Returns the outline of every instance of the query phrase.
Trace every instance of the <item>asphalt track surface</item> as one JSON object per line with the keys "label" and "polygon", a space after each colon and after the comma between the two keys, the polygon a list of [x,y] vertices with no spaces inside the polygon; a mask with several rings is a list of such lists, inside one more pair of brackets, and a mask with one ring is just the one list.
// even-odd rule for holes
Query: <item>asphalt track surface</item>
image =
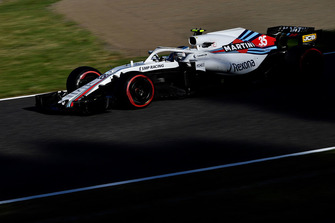
{"label": "asphalt track surface", "polygon": [[121,181],[201,168],[269,157],[321,148],[335,146],[335,90],[334,53],[326,56],[325,72],[321,80],[310,83],[257,84],[224,90],[199,97],[176,100],[155,101],[149,108],[137,110],[114,110],[101,114],[91,116],[55,115],[39,113],[34,107],[34,98],[25,98],[0,102],[0,165],[1,171],[0,200],[4,200]]}

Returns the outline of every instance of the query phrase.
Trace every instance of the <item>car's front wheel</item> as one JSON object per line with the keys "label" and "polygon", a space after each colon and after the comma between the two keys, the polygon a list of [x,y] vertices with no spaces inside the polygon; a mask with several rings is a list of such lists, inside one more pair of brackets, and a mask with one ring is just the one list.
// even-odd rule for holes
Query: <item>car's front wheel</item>
{"label": "car's front wheel", "polygon": [[144,74],[138,73],[134,73],[130,74],[124,74],[125,76],[120,78],[120,85],[118,91],[119,101],[124,105],[131,108],[143,108],[149,106],[153,99],[155,90],[154,85],[152,81],[149,77]]}
{"label": "car's front wheel", "polygon": [[98,77],[101,76],[101,73],[97,70],[91,67],[86,66],[82,66],[75,69],[69,74],[66,85],[68,93],[69,92],[71,92],[92,81]]}

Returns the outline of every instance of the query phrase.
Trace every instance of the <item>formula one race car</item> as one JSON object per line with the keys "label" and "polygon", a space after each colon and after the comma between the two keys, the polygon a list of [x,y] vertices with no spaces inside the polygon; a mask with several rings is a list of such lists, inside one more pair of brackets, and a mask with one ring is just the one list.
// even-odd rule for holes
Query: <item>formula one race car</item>
{"label": "formula one race car", "polygon": [[302,77],[307,78],[322,69],[323,54],[315,47],[318,33],[313,27],[279,26],[268,28],[267,34],[262,34],[243,28],[237,28],[203,34],[204,29],[193,29],[194,34],[189,38],[190,47],[159,47],[149,52],[149,56],[145,61],[135,62],[114,68],[102,74],[96,69],[84,66],[77,68],[70,73],[67,80],[67,91],[57,92],[36,96],[36,106],[43,109],[59,110],[63,111],[70,110],[81,111],[85,113],[98,110],[108,109],[115,105],[126,106],[130,108],[145,108],[156,98],[163,97],[186,97],[212,81],[220,83],[225,79],[237,76],[261,77],[267,77],[272,73],[291,73],[284,78]]}

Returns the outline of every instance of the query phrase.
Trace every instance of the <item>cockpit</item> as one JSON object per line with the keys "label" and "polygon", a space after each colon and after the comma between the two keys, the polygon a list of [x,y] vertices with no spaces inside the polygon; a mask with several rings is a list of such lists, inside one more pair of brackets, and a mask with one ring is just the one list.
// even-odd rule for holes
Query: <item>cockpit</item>
{"label": "cockpit", "polygon": [[176,48],[158,48],[153,51],[149,51],[150,56],[148,57],[146,61],[152,60],[153,61],[157,62],[166,61],[173,62],[177,61],[177,62],[181,61],[186,58],[186,57],[190,52],[191,54],[189,47],[183,46]]}

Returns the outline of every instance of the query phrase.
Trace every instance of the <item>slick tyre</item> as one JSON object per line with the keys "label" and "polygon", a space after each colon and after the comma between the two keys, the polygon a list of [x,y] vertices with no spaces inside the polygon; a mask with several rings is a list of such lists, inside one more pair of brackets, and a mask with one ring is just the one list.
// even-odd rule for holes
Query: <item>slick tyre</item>
{"label": "slick tyre", "polygon": [[324,60],[323,55],[321,51],[313,47],[303,46],[294,47],[290,49],[285,57],[286,62],[290,71],[294,73],[294,77],[298,78],[300,80],[313,80],[316,78],[320,77],[323,72],[323,68]]}
{"label": "slick tyre", "polygon": [[302,54],[300,58],[299,65],[299,66],[301,73],[305,73],[310,76],[313,76],[313,74],[320,74],[323,70],[323,54],[318,49],[314,48],[307,48]]}
{"label": "slick tyre", "polygon": [[69,75],[67,79],[66,87],[68,92],[71,92],[90,82],[100,76],[101,76],[101,73],[97,70],[91,67],[83,66],[84,67],[79,67],[73,70]]}
{"label": "slick tyre", "polygon": [[125,107],[134,109],[143,108],[147,107],[153,101],[155,89],[152,81],[149,77],[144,74],[138,73],[133,73],[131,74],[126,74],[124,77],[120,78],[120,85],[118,91],[119,98],[120,104],[125,106]]}

